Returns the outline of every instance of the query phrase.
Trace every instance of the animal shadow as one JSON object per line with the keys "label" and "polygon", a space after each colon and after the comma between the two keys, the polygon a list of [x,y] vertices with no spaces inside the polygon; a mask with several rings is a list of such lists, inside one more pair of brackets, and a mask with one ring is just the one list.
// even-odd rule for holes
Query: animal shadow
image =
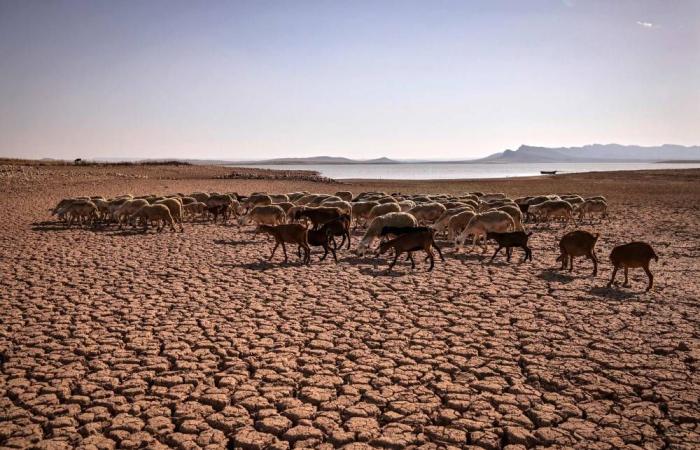
{"label": "animal shadow", "polygon": [[215,239],[213,242],[218,245],[234,245],[253,244],[258,242],[259,241],[251,240],[238,240],[228,239],[230,240],[224,239]]}
{"label": "animal shadow", "polygon": [[546,281],[554,282],[567,283],[573,282],[576,278],[565,273],[560,272],[555,269],[546,269],[541,272],[538,277]]}
{"label": "animal shadow", "polygon": [[625,291],[621,290],[615,286],[609,287],[594,287],[589,290],[589,294],[599,297],[611,299],[621,300],[636,297],[645,292],[633,292]]}

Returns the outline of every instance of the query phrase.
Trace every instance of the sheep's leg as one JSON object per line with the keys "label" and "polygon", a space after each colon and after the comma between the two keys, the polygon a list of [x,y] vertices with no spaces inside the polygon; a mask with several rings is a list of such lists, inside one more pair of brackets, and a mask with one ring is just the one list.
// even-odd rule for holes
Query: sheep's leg
{"label": "sheep's leg", "polygon": [[569,255],[569,270],[570,272],[573,271],[573,262],[574,258],[573,255]]}
{"label": "sheep's leg", "polygon": [[649,281],[648,285],[646,289],[647,293],[653,286],[653,276],[648,266],[648,263],[642,267],[649,279]]}
{"label": "sheep's leg", "polygon": [[442,253],[440,248],[438,247],[434,241],[433,241],[431,245],[436,249],[442,261],[444,262],[445,260]]}
{"label": "sheep's leg", "polygon": [[393,260],[390,264],[386,272],[387,274],[391,272],[392,269],[396,263],[399,255],[400,255],[400,253],[397,249]]}
{"label": "sheep's leg", "polygon": [[565,253],[561,253],[558,259],[556,260],[561,260],[561,265],[560,270],[563,270],[567,268],[567,265],[568,257]]}
{"label": "sheep's leg", "polygon": [[305,260],[306,265],[309,265],[310,263],[311,258],[310,255],[310,248],[307,244],[304,248],[306,257]]}
{"label": "sheep's leg", "polygon": [[330,250],[334,259],[334,260],[337,265],[338,260],[337,259],[336,253],[334,249],[330,248]]}
{"label": "sheep's leg", "polygon": [[269,260],[273,260],[271,259],[273,258],[277,248],[279,245],[279,241],[276,241],[275,246],[274,245],[273,250],[271,256],[270,255]]}
{"label": "sheep's leg", "polygon": [[[172,232],[176,232],[175,226],[174,225],[174,221],[170,220],[172,221],[169,221],[169,225]],[[184,229],[182,228],[182,224],[180,224],[180,231],[183,232],[184,232]],[[163,224],[163,228],[165,225],[165,221]]]}
{"label": "sheep's leg", "polygon": [[528,260],[532,261],[532,257],[530,248],[528,246],[524,246],[522,247],[525,253],[525,255],[523,261],[524,262]]}
{"label": "sheep's leg", "polygon": [[618,268],[617,266],[614,266],[610,281],[609,282],[607,285],[608,288],[610,288],[614,282]]}
{"label": "sheep's leg", "polygon": [[283,250],[285,261],[286,264],[288,262],[288,258],[286,250],[286,247],[284,241],[282,241],[281,244]]}
{"label": "sheep's leg", "polygon": [[[324,253],[320,259],[320,261],[324,261],[329,251],[329,247],[326,243],[324,246],[323,244]],[[298,251],[298,252],[301,247],[300,245]],[[301,257],[300,255],[299,253],[299,257]]]}
{"label": "sheep's leg", "polygon": [[625,277],[623,286],[625,287],[629,287],[628,274],[628,267],[624,267],[624,275]]}
{"label": "sheep's leg", "polygon": [[345,235],[347,238],[347,249],[349,250],[351,246],[351,236],[348,230],[345,230]]}
{"label": "sheep's leg", "polygon": [[415,262],[413,258],[413,252],[408,252],[408,259],[410,259],[411,264],[411,268],[412,270],[415,269]]}
{"label": "sheep's leg", "polygon": [[434,255],[431,248],[429,246],[427,250],[429,261],[430,259],[430,265],[428,271],[429,272],[433,270],[434,266]]}
{"label": "sheep's leg", "polygon": [[592,275],[594,278],[597,274],[597,259],[593,253],[594,252],[590,252],[588,256],[592,261],[593,263],[593,271]]}
{"label": "sheep's leg", "polygon": [[494,262],[493,261],[495,257],[501,249],[500,244],[499,246],[495,251],[490,260],[490,262]]}

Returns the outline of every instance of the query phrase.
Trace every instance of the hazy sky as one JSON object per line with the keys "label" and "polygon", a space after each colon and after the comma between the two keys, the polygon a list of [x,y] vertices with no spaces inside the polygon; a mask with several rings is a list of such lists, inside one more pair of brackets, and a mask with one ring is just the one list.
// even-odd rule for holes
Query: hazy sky
{"label": "hazy sky", "polygon": [[101,157],[250,159],[283,156],[339,155],[362,158],[385,156],[401,158],[470,158],[525,144],[563,146],[613,142],[627,144],[700,144],[700,0],[666,0],[402,1],[78,1],[0,0],[0,155],[24,157]]}

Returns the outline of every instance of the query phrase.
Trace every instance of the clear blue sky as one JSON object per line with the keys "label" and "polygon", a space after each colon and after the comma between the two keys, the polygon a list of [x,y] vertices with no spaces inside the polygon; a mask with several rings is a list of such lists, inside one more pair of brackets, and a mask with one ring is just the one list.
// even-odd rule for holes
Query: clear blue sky
{"label": "clear blue sky", "polygon": [[23,157],[97,157],[254,159],[283,156],[338,155],[361,158],[385,156],[400,158],[471,158],[525,144],[563,146],[613,142],[627,144],[700,144],[700,1],[664,0],[404,1],[76,1],[0,0],[0,155]]}

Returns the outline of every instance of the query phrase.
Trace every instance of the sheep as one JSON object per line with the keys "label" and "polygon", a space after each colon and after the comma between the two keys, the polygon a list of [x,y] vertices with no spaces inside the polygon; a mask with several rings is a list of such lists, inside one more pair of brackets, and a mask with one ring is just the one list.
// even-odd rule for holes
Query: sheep
{"label": "sheep", "polygon": [[385,196],[378,199],[377,198],[378,203],[383,204],[398,203],[398,199],[397,201],[394,197],[389,196]]}
{"label": "sheep", "polygon": [[219,215],[222,215],[222,222],[225,223],[229,218],[232,210],[235,216],[240,206],[239,202],[230,195],[228,194],[213,194],[204,202],[207,207],[207,211],[211,213],[214,217],[214,222],[215,224]]}
{"label": "sheep", "polygon": [[285,194],[268,194],[273,204],[277,204],[282,203],[289,202],[289,197]]}
{"label": "sheep", "polygon": [[[122,229],[123,224],[131,219],[134,214],[142,207],[149,204],[147,200],[143,199],[136,199],[132,200],[128,200],[123,204],[115,211],[114,216],[117,221],[119,225],[118,229]],[[132,226],[136,224],[131,223]]]}
{"label": "sheep", "polygon": [[406,212],[415,207],[417,205],[414,201],[406,199],[407,200],[402,200],[398,202],[399,206],[400,206],[401,212]]}
{"label": "sheep", "polygon": [[358,243],[357,254],[362,255],[366,254],[372,244],[380,235],[381,231],[385,226],[404,227],[413,227],[417,226],[416,218],[411,214],[403,212],[392,212],[373,219],[366,231],[359,244]]}
{"label": "sheep", "polygon": [[425,251],[427,254],[426,260],[430,259],[430,265],[427,272],[433,271],[434,265],[434,255],[432,251],[433,247],[437,249],[442,261],[444,262],[444,258],[440,250],[436,245],[434,239],[434,230],[422,230],[424,231],[406,233],[386,242],[380,244],[377,254],[381,255],[391,248],[395,249],[395,255],[393,260],[387,269],[386,273],[389,274],[396,263],[399,256],[404,252],[408,252],[412,269],[415,269],[415,262],[413,258],[412,253],[419,250]]}
{"label": "sheep", "polygon": [[342,201],[329,201],[331,202],[324,201],[321,206],[326,207],[335,207],[341,210],[345,214],[352,216],[352,206],[349,202],[341,200]]}
{"label": "sheep", "polygon": [[515,225],[515,230],[524,231],[523,220],[523,215],[519,207],[515,205],[505,205],[500,207],[496,208],[496,210],[503,211],[509,214],[513,218]]}
{"label": "sheep", "polygon": [[265,194],[255,194],[250,196],[249,196],[243,204],[242,207],[245,213],[247,213],[252,209],[258,206],[267,206],[272,204],[273,202],[270,196]]}
{"label": "sheep", "polygon": [[584,202],[584,200],[581,196],[577,195],[563,195],[562,194],[561,199],[566,201],[568,202],[574,207]]}
{"label": "sheep", "polygon": [[567,202],[563,200],[548,200],[538,204],[530,205],[528,212],[542,220],[547,221],[552,218],[562,218],[566,219],[565,226],[571,220],[576,226],[576,221],[573,215],[573,207]]}
{"label": "sheep", "polygon": [[507,198],[506,194],[502,193],[486,193],[479,196],[479,200],[483,202],[487,202],[491,200],[498,200]]}
{"label": "sheep", "polygon": [[201,192],[195,192],[197,193],[193,193],[189,196],[200,202],[205,203],[207,202],[205,201],[209,198],[209,194]]}
{"label": "sheep", "polygon": [[511,232],[500,233],[496,232],[488,232],[486,238],[495,240],[498,244],[498,247],[490,259],[491,262],[502,248],[506,248],[507,261],[511,261],[512,249],[514,247],[519,247],[523,249],[525,253],[522,263],[528,260],[532,261],[532,253],[528,243],[529,238],[532,234],[532,232],[526,233],[523,231],[515,231]]}
{"label": "sheep", "polygon": [[239,218],[239,225],[245,225],[252,222],[258,225],[269,225],[274,226],[285,223],[286,216],[284,210],[280,207],[276,205],[265,205],[261,206],[256,206]]}
{"label": "sheep", "polygon": [[511,216],[507,213],[503,211],[499,211],[495,210],[477,214],[472,218],[463,231],[455,240],[456,246],[456,251],[462,247],[466,241],[469,235],[473,235],[472,250],[476,249],[475,248],[478,241],[483,240],[482,248],[484,253],[487,249],[487,245],[486,236],[488,232],[507,232],[515,230],[515,224]]}
{"label": "sheep", "polygon": [[301,191],[299,192],[287,193],[288,201],[293,203],[302,197],[309,194],[308,191]]}
{"label": "sheep", "polygon": [[461,234],[466,227],[469,222],[476,214],[473,210],[466,210],[453,216],[449,219],[448,226],[448,239],[451,240],[455,239],[459,234]]}
{"label": "sheep", "polygon": [[371,221],[378,217],[382,216],[386,214],[396,212],[400,212],[401,210],[400,206],[396,203],[383,203],[385,204],[380,204],[372,208],[368,215],[368,220]]}
{"label": "sheep", "polygon": [[573,271],[573,258],[579,256],[584,256],[593,262],[593,277],[597,276],[597,268],[598,260],[595,251],[595,246],[600,235],[591,233],[584,230],[574,230],[564,235],[561,239],[559,244],[560,250],[560,255],[556,260],[562,262],[561,270],[566,269],[568,262],[569,271]]}
{"label": "sheep", "polygon": [[363,225],[366,225],[371,210],[376,206],[380,204],[375,201],[358,201],[351,204],[352,210],[351,216],[354,224],[354,228],[358,228],[357,227],[362,219]]}
{"label": "sheep", "polygon": [[183,214],[189,218],[194,219],[198,215],[202,216],[207,210],[207,205],[204,203],[195,201],[194,203],[190,203],[183,205]]}
{"label": "sheep", "polygon": [[620,268],[624,268],[624,282],[623,286],[629,286],[628,277],[628,269],[641,267],[648,277],[648,285],[646,289],[647,293],[653,286],[653,276],[649,268],[649,264],[652,258],[657,262],[659,258],[649,243],[641,242],[631,242],[626,244],[617,246],[613,248],[610,254],[610,260],[613,265],[613,271],[609,282],[607,285],[608,289],[613,285],[617,272]]}
{"label": "sheep", "polygon": [[189,204],[198,202],[198,200],[193,197],[185,196],[184,196],[180,198],[181,202],[183,205],[184,206]]}
{"label": "sheep", "polygon": [[326,207],[322,206],[318,207],[309,207],[307,206],[296,212],[293,220],[308,219],[312,224],[312,228],[317,229],[322,225],[334,219],[341,217],[343,213],[340,208],[332,207]]}
{"label": "sheep", "polygon": [[447,208],[441,204],[434,202],[426,203],[420,204],[413,208],[407,212],[411,214],[417,219],[418,223],[433,223],[445,212]]}
{"label": "sheep", "polygon": [[172,217],[175,222],[179,224],[180,232],[184,232],[183,220],[182,215],[182,205],[179,199],[173,198],[167,198],[158,201],[154,204],[161,204],[166,206],[170,211]]}
{"label": "sheep", "polygon": [[460,213],[467,211],[474,211],[472,207],[468,206],[463,206],[445,210],[441,216],[436,220],[432,227],[438,233],[443,232],[448,233],[448,228],[451,218],[455,216]]}
{"label": "sheep", "polygon": [[340,198],[344,201],[350,202],[353,198],[353,196],[352,192],[348,191],[339,191],[334,194],[335,196]]}
{"label": "sheep", "polygon": [[607,203],[608,203],[607,199],[603,196],[593,196],[591,197],[586,197],[585,200],[598,200],[603,201]]}
{"label": "sheep", "polygon": [[508,199],[506,200],[495,200],[487,202],[482,202],[478,204],[477,212],[482,212],[486,211],[490,209],[496,209],[506,205],[518,206],[512,200]]}
{"label": "sheep", "polygon": [[296,206],[293,203],[289,202],[281,202],[279,203],[274,203],[274,205],[281,207],[285,212],[288,216],[290,210]]}
{"label": "sheep", "polygon": [[579,220],[584,220],[587,214],[592,220],[593,213],[599,213],[602,218],[607,217],[607,203],[601,200],[587,200],[578,205],[577,211],[579,214]]}
{"label": "sheep", "polygon": [[[306,194],[296,199],[293,203],[298,206],[304,206],[319,197],[319,194]],[[328,196],[321,195],[322,198],[326,198]]]}
{"label": "sheep", "polygon": [[316,207],[321,206],[323,206],[325,202],[331,202],[342,201],[342,199],[338,197],[324,194],[324,195],[318,197],[307,204],[306,206]]}
{"label": "sheep", "polygon": [[97,219],[98,210],[96,205],[92,202],[88,200],[76,200],[65,205],[56,213],[60,216],[65,216],[69,219],[67,225],[69,229],[76,218],[79,225],[88,224],[92,222],[94,224]]}
{"label": "sheep", "polygon": [[143,231],[146,232],[150,221],[156,221],[159,225],[158,232],[162,231],[166,224],[170,227],[171,231],[175,232],[174,220],[170,210],[166,204],[156,204],[150,205],[150,204],[141,207],[134,215],[135,219],[143,221]]}
{"label": "sheep", "polygon": [[303,259],[303,263],[308,265],[310,262],[310,248],[308,242],[307,230],[302,224],[292,224],[282,224],[273,226],[262,224],[258,226],[259,231],[266,233],[274,237],[275,241],[275,245],[269,258],[270,261],[274,256],[276,250],[281,243],[283,251],[285,264],[288,260],[285,243],[296,244],[304,251],[305,255]]}

